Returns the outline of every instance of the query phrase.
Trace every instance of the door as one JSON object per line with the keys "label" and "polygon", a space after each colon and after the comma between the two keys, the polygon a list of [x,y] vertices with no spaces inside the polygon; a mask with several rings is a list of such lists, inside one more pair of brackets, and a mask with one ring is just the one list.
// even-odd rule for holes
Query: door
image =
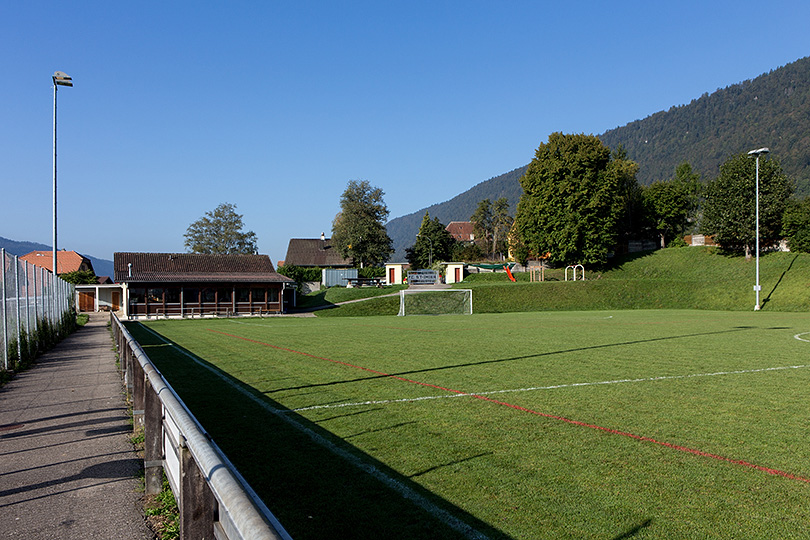
{"label": "door", "polygon": [[396,273],[394,268],[389,268],[389,272],[388,283],[389,285],[393,285],[395,282],[395,277]]}
{"label": "door", "polygon": [[111,296],[112,311],[116,311],[116,312],[120,310],[121,296],[120,291],[112,291]]}
{"label": "door", "polygon": [[95,293],[91,291],[80,291],[79,294],[79,310],[82,312],[93,312],[95,309]]}

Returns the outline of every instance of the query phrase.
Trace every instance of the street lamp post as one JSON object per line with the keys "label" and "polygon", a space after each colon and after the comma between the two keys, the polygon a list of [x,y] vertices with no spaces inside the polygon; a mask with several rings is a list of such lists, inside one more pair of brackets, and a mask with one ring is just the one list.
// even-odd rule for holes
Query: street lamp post
{"label": "street lamp post", "polygon": [[760,289],[761,291],[760,280],[759,253],[760,253],[759,240],[759,162],[760,156],[769,153],[769,148],[761,148],[759,149],[748,152],[748,156],[755,156],[756,160],[755,199],[756,211],[755,209],[756,231],[755,245],[756,255],[756,282],[754,289],[756,296],[756,302],[754,308],[755,311],[760,309]]}
{"label": "street lamp post", "polygon": [[422,237],[426,238],[429,242],[429,266],[432,267],[432,250],[433,252],[432,243],[432,239],[428,236],[424,236],[420,234],[415,235],[418,237]]}
{"label": "street lamp post", "polygon": [[57,71],[52,75],[53,85],[53,195],[53,229],[52,233],[53,253],[53,276],[54,280],[52,288],[53,296],[54,316],[56,316],[56,283],[55,279],[57,275],[57,90],[58,86],[73,87],[72,78],[64,72]]}

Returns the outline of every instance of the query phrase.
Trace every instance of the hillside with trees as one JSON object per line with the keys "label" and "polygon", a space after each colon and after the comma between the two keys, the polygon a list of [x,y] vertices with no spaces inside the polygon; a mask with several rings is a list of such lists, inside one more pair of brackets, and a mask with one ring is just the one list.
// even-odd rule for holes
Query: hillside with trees
{"label": "hillside with trees", "polygon": [[704,95],[688,104],[674,107],[609,131],[598,137],[609,147],[623,146],[629,158],[639,164],[638,181],[644,185],[669,178],[680,163],[687,162],[706,180],[718,176],[720,165],[733,155],[765,146],[769,148],[772,156],[779,160],[786,174],[795,180],[797,195],[810,195],[810,56],[757,77]]}
{"label": "hillside with trees", "polygon": [[[754,78],[702,96],[685,105],[676,106],[606,132],[598,137],[612,151],[622,146],[628,159],[638,163],[637,180],[643,185],[670,180],[678,167],[686,161],[705,183],[714,179],[720,174],[720,165],[736,154],[764,146],[770,148],[772,157],[779,161],[785,174],[795,181],[797,196],[810,195],[810,56]],[[520,180],[527,170],[524,166],[483,182],[445,202],[432,205],[388,222],[387,229],[395,250],[392,260],[405,260],[405,248],[412,245],[426,210],[442,222],[469,220],[481,200],[507,197],[512,216],[522,191]]]}

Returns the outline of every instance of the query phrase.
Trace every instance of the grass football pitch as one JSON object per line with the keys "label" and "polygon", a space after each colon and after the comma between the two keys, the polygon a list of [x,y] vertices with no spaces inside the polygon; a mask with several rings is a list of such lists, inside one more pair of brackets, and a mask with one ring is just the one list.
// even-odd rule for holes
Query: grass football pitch
{"label": "grass football pitch", "polygon": [[810,533],[810,430],[807,402],[810,385],[810,313],[636,310],[413,317],[219,319],[133,323],[128,327],[174,388],[295,539],[338,538],[591,538],[595,539],[648,538],[807,538]]}

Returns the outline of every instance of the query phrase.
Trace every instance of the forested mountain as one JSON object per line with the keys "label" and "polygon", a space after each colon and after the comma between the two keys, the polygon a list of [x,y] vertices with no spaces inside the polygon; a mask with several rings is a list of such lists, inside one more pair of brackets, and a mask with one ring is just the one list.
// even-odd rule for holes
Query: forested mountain
{"label": "forested mountain", "polygon": [[611,149],[623,144],[628,157],[639,164],[638,181],[646,186],[657,180],[670,180],[677,165],[686,160],[705,179],[712,179],[718,175],[720,165],[732,155],[763,147],[770,148],[772,157],[778,160],[786,173],[796,181],[798,195],[810,195],[810,56],[757,77],[702,96],[685,105],[674,107],[607,132],[598,137]]}
{"label": "forested mountain", "polygon": [[[646,186],[655,181],[671,179],[677,166],[686,160],[706,180],[714,179],[719,174],[719,166],[732,155],[763,147],[770,148],[772,157],[779,160],[786,174],[795,180],[798,195],[810,195],[810,56],[757,77],[702,96],[685,105],[676,106],[606,132],[598,137],[610,148],[624,147],[628,157],[639,164],[638,181]],[[468,220],[480,200],[507,197],[513,213],[522,191],[519,180],[526,170],[525,166],[480,183],[449,201],[436,204],[390,221],[387,225],[388,233],[394,243],[395,252],[391,260],[404,261],[404,248],[412,245],[425,211],[443,223]],[[537,146],[546,140],[539,136]]]}
{"label": "forested mountain", "polygon": [[468,221],[470,217],[475,211],[477,204],[482,200],[488,198],[493,201],[501,197],[506,197],[510,204],[510,214],[513,215],[522,191],[519,181],[528,166],[524,166],[483,182],[449,200],[442,203],[438,203],[410,214],[390,220],[386,226],[389,237],[393,240],[394,254],[390,257],[391,261],[401,262],[405,261],[405,248],[412,246],[415,242],[417,233],[423,217],[427,210],[432,218],[437,217],[445,226],[451,221]]}

